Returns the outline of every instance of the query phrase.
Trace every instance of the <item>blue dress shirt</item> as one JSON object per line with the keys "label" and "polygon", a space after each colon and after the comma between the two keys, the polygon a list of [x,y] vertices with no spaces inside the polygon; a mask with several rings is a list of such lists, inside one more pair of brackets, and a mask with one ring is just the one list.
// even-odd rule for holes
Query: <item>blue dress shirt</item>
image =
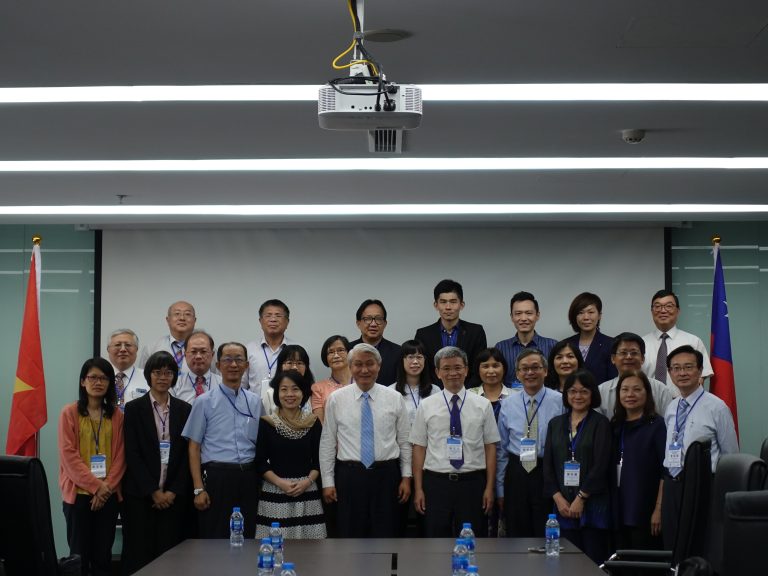
{"label": "blue dress shirt", "polygon": [[511,338],[496,343],[495,347],[501,351],[508,364],[508,369],[504,379],[504,383],[507,387],[516,388],[521,388],[521,384],[516,377],[515,363],[518,356],[524,349],[538,349],[547,358],[553,347],[557,344],[557,340],[541,336],[535,332],[533,338],[527,345],[523,345],[519,340],[517,334]]}

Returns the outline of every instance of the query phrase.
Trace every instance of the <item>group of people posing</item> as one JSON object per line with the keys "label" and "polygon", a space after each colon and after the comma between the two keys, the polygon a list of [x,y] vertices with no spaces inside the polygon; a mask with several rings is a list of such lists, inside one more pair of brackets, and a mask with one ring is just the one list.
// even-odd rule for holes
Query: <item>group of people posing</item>
{"label": "group of people posing", "polygon": [[488,348],[483,327],[459,319],[464,294],[459,283],[444,279],[434,289],[434,305],[441,318],[401,346],[383,339],[387,310],[379,300],[365,300],[356,312],[361,339],[351,342],[341,334],[327,337],[319,354],[331,377],[315,382],[307,350],[285,337],[290,312],[284,302],[269,299],[258,311],[264,338],[251,343],[225,342],[216,348],[212,336],[195,328],[195,309],[186,302],[173,303],[168,312],[169,334],[141,352],[136,334],[127,328],[113,331],[107,349],[109,359],[89,358],[80,371],[78,401],[63,408],[59,426],[60,479],[70,550],[83,558],[83,574],[108,574],[118,514],[123,526],[122,570],[129,575],[187,537],[226,538],[233,506],[244,512],[246,537],[266,537],[272,522],[279,522],[287,538],[405,536],[408,527],[427,537],[456,537],[463,522],[471,522],[478,536],[543,537],[547,514],[557,512],[564,536],[600,563],[617,547],[671,546],[675,536],[687,446],[701,437],[712,441],[712,473],[721,454],[739,451],[733,421],[727,406],[702,386],[712,371],[701,340],[676,328],[680,305],[675,294],[662,290],[652,297],[651,312],[657,330],[643,338],[629,331],[610,338],[599,331],[602,303],[597,295],[583,292],[572,301],[568,316],[576,335],[560,342],[536,334],[539,304],[528,291],[511,298],[510,314],[517,331],[513,337]]}

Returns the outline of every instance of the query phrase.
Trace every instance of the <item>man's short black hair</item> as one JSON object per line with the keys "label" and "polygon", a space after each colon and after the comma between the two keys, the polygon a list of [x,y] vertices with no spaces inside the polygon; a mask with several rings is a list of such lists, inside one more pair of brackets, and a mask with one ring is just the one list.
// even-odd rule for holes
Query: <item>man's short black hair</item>
{"label": "man's short black hair", "polygon": [[359,321],[362,319],[362,315],[364,311],[368,306],[373,305],[379,306],[382,309],[385,322],[387,318],[387,312],[385,307],[382,301],[377,299],[366,299],[361,303],[356,312],[356,320]]}
{"label": "man's short black hair", "polygon": [[456,293],[460,301],[464,302],[463,293],[463,287],[457,282],[450,279],[443,279],[435,287],[433,292],[434,294],[434,301],[437,302],[440,294],[449,293]]}

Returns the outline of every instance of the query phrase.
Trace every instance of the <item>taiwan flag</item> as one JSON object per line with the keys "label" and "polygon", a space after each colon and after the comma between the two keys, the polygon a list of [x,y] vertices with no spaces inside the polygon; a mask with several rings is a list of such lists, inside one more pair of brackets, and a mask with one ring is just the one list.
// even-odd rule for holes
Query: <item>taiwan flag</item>
{"label": "taiwan flag", "polygon": [[730,409],[738,436],[738,426],[737,407],[729,326],[729,322],[723,268],[720,253],[720,244],[717,240],[714,245],[714,274],[712,306],[710,355],[714,374],[711,378],[710,385],[710,392],[722,399]]}

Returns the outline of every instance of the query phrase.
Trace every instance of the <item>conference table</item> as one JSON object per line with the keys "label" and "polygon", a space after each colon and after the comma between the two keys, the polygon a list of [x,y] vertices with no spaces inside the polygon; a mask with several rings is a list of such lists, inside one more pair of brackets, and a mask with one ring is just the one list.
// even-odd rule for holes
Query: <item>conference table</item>
{"label": "conference table", "polygon": [[[355,539],[287,540],[285,544],[285,560],[295,562],[297,576],[450,576],[453,538],[415,539]],[[477,563],[481,576],[495,576],[512,572],[533,576],[599,576],[604,574],[592,561],[565,539],[561,540],[562,551],[560,557],[550,558],[542,553],[529,552],[529,548],[543,545],[542,539],[500,539],[478,539],[476,545]],[[171,573],[186,576],[256,576],[259,543],[254,540],[247,540],[242,548],[231,548],[227,540],[186,540],[136,573],[140,576],[166,576]]]}

